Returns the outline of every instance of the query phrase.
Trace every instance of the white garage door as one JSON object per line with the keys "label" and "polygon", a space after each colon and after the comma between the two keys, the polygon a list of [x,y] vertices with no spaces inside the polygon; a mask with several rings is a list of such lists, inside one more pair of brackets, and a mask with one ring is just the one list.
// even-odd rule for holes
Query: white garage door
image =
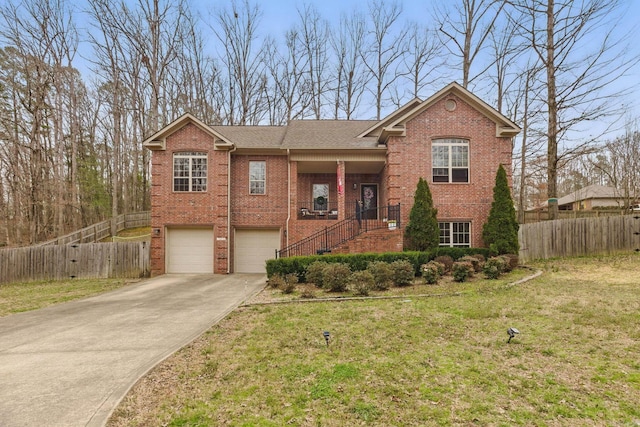
{"label": "white garage door", "polygon": [[235,230],[235,249],[234,253],[235,261],[235,266],[234,271],[238,273],[266,273],[265,264],[265,260],[275,258],[275,251],[280,249],[280,232],[278,229],[274,230]]}
{"label": "white garage door", "polygon": [[213,245],[214,245],[213,228],[171,228],[167,230],[166,244],[167,252],[166,258],[167,262],[166,273],[213,273],[214,254]]}

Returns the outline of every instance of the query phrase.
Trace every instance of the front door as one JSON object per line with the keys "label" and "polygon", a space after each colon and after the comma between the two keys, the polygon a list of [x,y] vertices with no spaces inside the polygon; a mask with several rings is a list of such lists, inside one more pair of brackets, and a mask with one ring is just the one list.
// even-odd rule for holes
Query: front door
{"label": "front door", "polygon": [[363,211],[362,216],[363,219],[378,219],[378,184],[361,184],[361,199],[363,204],[362,207]]}

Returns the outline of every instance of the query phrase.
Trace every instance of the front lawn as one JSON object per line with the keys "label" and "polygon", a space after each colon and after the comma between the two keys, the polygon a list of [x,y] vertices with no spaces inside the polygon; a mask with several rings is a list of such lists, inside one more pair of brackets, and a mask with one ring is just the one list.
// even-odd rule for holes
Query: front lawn
{"label": "front lawn", "polygon": [[139,281],[134,279],[69,279],[58,281],[37,281],[21,283],[0,284],[0,317],[15,313],[37,309],[58,303],[82,298],[113,290],[134,282]]}
{"label": "front lawn", "polygon": [[[514,286],[487,280],[461,284],[419,285],[424,292],[396,299],[254,305],[241,308],[144,377],[121,404],[110,421],[109,426],[150,425],[189,426],[228,425],[232,426],[457,425],[637,425],[640,421],[640,285],[637,272],[640,265],[640,254],[547,261],[533,265],[545,271],[539,278]],[[522,332],[507,345],[507,327],[515,327]],[[323,331],[330,331],[329,346],[324,342]],[[523,275],[520,269],[512,274],[515,280]],[[429,297],[414,295],[431,292],[439,295]]]}

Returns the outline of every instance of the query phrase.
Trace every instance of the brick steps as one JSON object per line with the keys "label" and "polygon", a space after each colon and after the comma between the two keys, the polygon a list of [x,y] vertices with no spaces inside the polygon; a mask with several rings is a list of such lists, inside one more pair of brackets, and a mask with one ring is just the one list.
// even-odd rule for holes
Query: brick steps
{"label": "brick steps", "polygon": [[401,229],[392,230],[384,229],[379,229],[362,233],[355,238],[344,243],[331,251],[332,254],[362,253],[373,252],[398,252],[403,250],[403,238]]}

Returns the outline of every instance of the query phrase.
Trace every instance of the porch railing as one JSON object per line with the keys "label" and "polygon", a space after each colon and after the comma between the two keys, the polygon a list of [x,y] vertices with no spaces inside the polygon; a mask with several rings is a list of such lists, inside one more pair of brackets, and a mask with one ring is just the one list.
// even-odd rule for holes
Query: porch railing
{"label": "porch railing", "polygon": [[384,228],[393,229],[400,228],[400,204],[361,210],[355,214],[345,219],[323,229],[311,235],[276,252],[276,258],[294,256],[301,256],[327,253],[347,241],[353,239],[360,234],[370,231]]}

